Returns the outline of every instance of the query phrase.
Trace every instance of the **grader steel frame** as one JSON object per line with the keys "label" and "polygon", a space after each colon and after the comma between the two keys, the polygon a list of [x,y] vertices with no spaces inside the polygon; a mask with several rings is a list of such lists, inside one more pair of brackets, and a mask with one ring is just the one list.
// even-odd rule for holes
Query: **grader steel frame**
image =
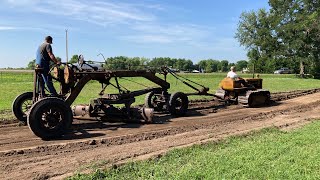
{"label": "grader steel frame", "polygon": [[[118,117],[131,120],[138,119],[142,119],[147,123],[152,123],[153,111],[169,111],[172,116],[184,116],[188,108],[188,96],[193,95],[199,95],[214,96],[220,99],[220,97],[213,94],[208,93],[209,88],[178,75],[169,68],[165,67],[161,67],[160,74],[164,74],[164,79],[157,77],[155,71],[149,70],[99,70],[87,63],[83,60],[79,60],[79,65],[77,66],[70,64],[64,63],[64,66],[56,67],[52,68],[50,75],[60,83],[60,92],[58,97],[49,97],[44,91],[45,85],[41,75],[42,69],[35,69],[34,82],[34,88],[33,92],[26,92],[18,96],[13,103],[13,112],[19,121],[26,123],[35,135],[45,140],[53,139],[62,136],[67,132],[71,125],[73,120],[73,116],[81,116],[88,115],[103,121],[107,117]],[[102,89],[99,94],[100,98],[92,99],[89,105],[82,105],[71,107],[72,104],[87,83],[92,80],[98,81],[102,85]],[[159,86],[133,91],[123,90],[120,85],[118,79],[125,77],[144,77]],[[197,92],[191,93],[178,92],[171,94],[168,91],[170,85],[167,81],[167,76],[169,73]],[[130,106],[135,102],[135,97],[145,94],[145,107],[141,108],[134,108]],[[104,91],[110,85],[118,89],[119,94],[105,94]],[[81,68],[84,63],[93,68],[90,70],[85,70]],[[124,104],[123,108],[114,107],[114,104]],[[110,81],[113,77],[115,81],[114,85]],[[195,87],[200,86],[200,88]]]}

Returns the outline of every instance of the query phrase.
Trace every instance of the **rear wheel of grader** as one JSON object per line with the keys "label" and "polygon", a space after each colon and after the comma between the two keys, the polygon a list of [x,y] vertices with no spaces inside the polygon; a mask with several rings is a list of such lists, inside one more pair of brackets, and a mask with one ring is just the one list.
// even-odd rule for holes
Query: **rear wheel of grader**
{"label": "rear wheel of grader", "polygon": [[13,113],[20,122],[21,124],[26,125],[27,121],[27,111],[31,108],[32,104],[33,92],[26,92],[22,94],[18,96],[17,96],[12,105],[12,109]]}
{"label": "rear wheel of grader", "polygon": [[46,98],[39,101],[34,104],[31,109],[27,120],[29,128],[32,130],[35,135],[45,140],[47,140],[59,137],[66,133],[70,127],[72,123],[73,117],[71,109],[63,100],[58,98],[50,97],[51,98]]}
{"label": "rear wheel of grader", "polygon": [[188,109],[188,99],[187,95],[181,92],[175,92],[177,93],[173,93],[170,97],[169,104],[169,112],[174,116],[181,116],[185,115]]}
{"label": "rear wheel of grader", "polygon": [[150,91],[152,92],[147,93],[145,97],[145,107],[149,108],[153,108],[155,112],[156,111],[160,111],[163,110],[165,103],[165,99],[162,98],[161,95],[154,93],[156,92]]}

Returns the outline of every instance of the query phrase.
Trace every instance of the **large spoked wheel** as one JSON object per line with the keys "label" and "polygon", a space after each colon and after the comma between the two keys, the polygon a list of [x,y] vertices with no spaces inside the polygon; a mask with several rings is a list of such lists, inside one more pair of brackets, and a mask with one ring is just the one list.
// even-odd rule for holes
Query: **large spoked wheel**
{"label": "large spoked wheel", "polygon": [[27,120],[27,111],[31,108],[32,104],[33,92],[26,92],[22,94],[18,96],[17,96],[12,105],[12,109],[13,113],[19,121],[23,123],[24,124],[26,124]]}
{"label": "large spoked wheel", "polygon": [[185,115],[188,109],[188,99],[187,95],[181,92],[175,92],[177,93],[173,93],[170,97],[169,104],[169,112],[174,116],[181,116]]}
{"label": "large spoked wheel", "polygon": [[60,137],[67,132],[70,127],[72,123],[73,118],[71,109],[63,100],[58,98],[50,97],[51,98],[46,98],[39,101],[32,106],[27,120],[29,128],[32,130],[35,135],[45,140],[53,139]]}
{"label": "large spoked wheel", "polygon": [[159,111],[163,110],[163,107],[165,103],[165,101],[160,95],[154,94],[156,93],[152,91],[148,93],[147,93],[145,97],[145,107],[149,108],[153,108],[155,111]]}

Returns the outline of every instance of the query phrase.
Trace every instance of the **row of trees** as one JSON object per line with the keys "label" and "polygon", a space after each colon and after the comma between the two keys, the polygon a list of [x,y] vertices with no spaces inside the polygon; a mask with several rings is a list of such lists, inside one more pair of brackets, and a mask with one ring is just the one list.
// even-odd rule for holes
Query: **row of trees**
{"label": "row of trees", "polygon": [[[239,61],[235,63],[231,63],[227,60],[221,60],[223,61],[209,59],[207,60],[202,60],[195,64],[191,60],[182,58],[158,57],[150,59],[148,58],[132,57],[134,58],[123,56],[118,56],[114,57],[110,57],[106,59],[105,68],[115,70],[126,69],[130,69],[132,70],[148,68],[158,68],[162,66],[167,66],[180,71],[187,71],[198,70],[202,72],[228,72],[231,66],[237,66],[237,69],[241,70],[247,67],[248,62],[244,60]],[[75,55],[71,57],[70,63],[76,63],[79,55]]]}
{"label": "row of trees", "polygon": [[[186,71],[190,72],[194,70],[198,70],[202,72],[228,72],[231,66],[236,66],[238,70],[242,70],[242,69],[247,67],[248,62],[244,60],[241,60],[235,63],[230,63],[226,60],[222,60],[222,61],[210,59],[206,60],[202,60],[195,64],[189,59],[179,58],[180,59],[165,57],[157,57],[152,59],[141,57],[143,58],[137,57],[132,57],[134,58],[123,56],[119,56],[115,57],[111,57],[107,58],[105,62],[103,62],[104,67],[108,69],[115,70],[128,69],[135,70],[149,68],[158,68],[162,66],[167,66],[180,71]],[[73,55],[69,62],[70,63],[77,63],[78,59],[78,55]],[[35,60],[29,62],[27,69],[34,69]],[[88,60],[87,63],[95,63],[94,61]],[[61,58],[57,57],[57,59],[61,61]]]}
{"label": "row of trees", "polygon": [[240,71],[248,67],[248,63],[246,60],[242,60],[238,61],[235,63],[230,63],[226,60],[219,61],[217,60],[210,59],[206,60],[202,60],[196,65],[200,68],[199,69],[206,71],[204,72],[225,72],[229,71],[231,66],[236,66],[236,69],[240,70]]}
{"label": "row of trees", "polygon": [[258,11],[244,12],[241,14],[236,37],[241,45],[245,46],[247,50],[247,55],[249,59],[249,66],[255,65],[255,71],[269,73],[278,68],[283,67],[288,67],[301,74],[308,73],[315,75],[319,74],[320,70],[320,10],[320,1],[316,0],[269,0],[270,10],[260,9]]}

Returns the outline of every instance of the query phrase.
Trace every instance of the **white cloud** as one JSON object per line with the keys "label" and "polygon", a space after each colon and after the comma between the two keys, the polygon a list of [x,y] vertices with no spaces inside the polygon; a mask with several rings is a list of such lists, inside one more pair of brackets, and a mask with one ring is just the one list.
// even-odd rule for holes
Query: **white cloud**
{"label": "white cloud", "polygon": [[143,22],[155,20],[155,16],[147,11],[151,9],[154,10],[159,10],[161,6],[159,5],[150,5],[122,3],[116,1],[114,2],[110,1],[106,2],[102,1],[88,1],[66,0],[47,1],[17,0],[6,0],[12,6],[23,8],[28,11],[50,14],[58,16],[66,16],[77,20],[81,20],[97,24],[104,26],[110,24],[115,24],[133,22]]}
{"label": "white cloud", "polygon": [[24,30],[37,31],[43,31],[41,32],[45,31],[49,31],[48,30],[44,28],[32,27],[26,27],[10,26],[0,26],[0,31],[3,30],[1,31],[8,30],[21,30],[26,31]]}
{"label": "white cloud", "polygon": [[[214,33],[215,29],[197,25],[171,21],[173,22],[163,21],[156,13],[160,11],[164,12],[168,8],[161,4],[151,3],[143,3],[139,2],[125,3],[111,0],[107,1],[102,1],[96,0],[92,1],[80,0],[59,0],[51,1],[29,0],[7,0],[7,3],[19,10],[45,14],[86,22],[103,27],[114,25],[125,28],[124,32],[119,32],[118,36],[120,39],[136,43],[153,44],[151,43],[168,44],[178,44],[184,46],[195,47],[203,50],[210,51],[215,47],[223,51],[230,50],[234,47],[234,40],[218,40],[222,37],[217,37]],[[0,30],[10,30],[10,27],[5,28],[0,26]],[[29,30],[40,30],[33,28],[29,28]]]}
{"label": "white cloud", "polygon": [[0,31],[3,30],[12,30],[17,29],[15,27],[7,26],[0,26]]}
{"label": "white cloud", "polygon": [[66,17],[77,20],[88,22],[92,24],[99,25],[103,27],[113,25],[122,25],[129,30],[121,38],[132,42],[145,43],[176,43],[174,42],[183,43],[194,41],[200,41],[207,38],[210,33],[208,29],[197,25],[176,23],[170,22],[160,23],[160,21],[156,15],[156,12],[165,11],[165,6],[155,3],[139,3],[135,2],[131,3],[126,3],[115,1],[95,1],[73,0],[59,0],[51,1],[29,0],[7,0],[7,2],[13,6],[25,9],[23,10],[53,15],[57,16]]}
{"label": "white cloud", "polygon": [[23,6],[28,5],[28,6],[36,4],[40,2],[40,0],[5,0],[10,4],[16,6]]}

